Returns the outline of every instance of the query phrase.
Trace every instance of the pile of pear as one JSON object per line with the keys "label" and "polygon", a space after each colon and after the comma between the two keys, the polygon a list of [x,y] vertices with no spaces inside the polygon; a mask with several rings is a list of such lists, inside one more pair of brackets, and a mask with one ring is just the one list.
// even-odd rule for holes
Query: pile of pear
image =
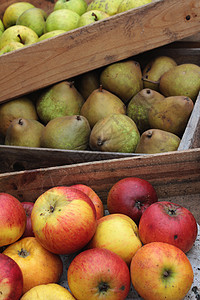
{"label": "pile of pear", "polygon": [[35,6],[29,2],[23,1],[18,1],[9,5],[5,10],[3,14],[2,21],[0,18],[0,55],[19,49],[25,46],[30,45],[64,33],[105,19],[122,12],[145,5],[146,5],[154,0],[93,0],[89,3],[85,0],[58,0],[53,2],[52,11],[47,13],[44,9]]}
{"label": "pile of pear", "polygon": [[191,114],[200,89],[200,65],[189,63],[177,64],[174,58],[166,56],[157,56],[150,59],[142,69],[140,62],[131,58],[108,65],[60,82],[16,99],[0,104],[0,128],[1,144],[12,146],[48,148],[70,150],[79,150],[109,152],[150,154],[168,152],[177,150]]}

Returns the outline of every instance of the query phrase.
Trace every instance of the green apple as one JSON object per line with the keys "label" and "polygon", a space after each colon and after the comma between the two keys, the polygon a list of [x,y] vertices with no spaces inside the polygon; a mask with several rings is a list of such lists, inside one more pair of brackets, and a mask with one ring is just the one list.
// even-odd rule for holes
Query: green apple
{"label": "green apple", "polygon": [[120,13],[134,8],[139,7],[152,2],[152,0],[122,0],[122,1],[119,6],[118,9],[118,13]]}
{"label": "green apple", "polygon": [[78,27],[81,27],[95,22],[106,18],[110,16],[106,13],[102,11],[96,10],[92,10],[87,12],[86,12],[82,15],[81,15],[79,20]]}
{"label": "green apple", "polygon": [[46,20],[46,23],[45,32],[48,32],[56,30],[62,30],[69,31],[78,27],[78,24],[80,17],[77,13],[71,10],[67,9],[59,9],[61,10],[57,10],[50,13]]}
{"label": "green apple", "polygon": [[87,11],[94,10],[100,10],[105,12],[111,16],[116,14],[119,6],[122,0],[93,0],[88,6]]}
{"label": "green apple", "polygon": [[12,41],[13,42],[18,42],[23,44],[24,45],[29,45],[37,42],[38,41],[38,37],[37,35],[32,29],[22,25],[15,25],[6,29],[3,33],[0,39],[0,48],[1,50],[4,46]]}
{"label": "green apple", "polygon": [[42,41],[47,39],[58,35],[67,32],[64,30],[56,30],[52,31],[45,33],[38,38],[38,42]]}
{"label": "green apple", "polygon": [[54,12],[55,10],[64,9],[69,9],[73,11],[74,11],[80,15],[81,15],[86,12],[88,6],[86,1],[84,0],[59,0],[55,3],[54,8]]}
{"label": "green apple", "polygon": [[25,46],[21,43],[17,42],[11,42],[7,44],[0,50],[0,55],[16,50],[21,48]]}
{"label": "green apple", "polygon": [[16,22],[17,25],[23,25],[28,27],[35,31],[38,36],[41,36],[44,32],[45,26],[45,22],[47,17],[47,13],[42,9],[35,7],[34,7],[27,10],[20,15]]}
{"label": "green apple", "polygon": [[24,11],[30,8],[34,7],[34,5],[30,3],[26,2],[17,2],[8,6],[5,11],[3,15],[3,21],[5,28],[7,28],[11,26],[15,25],[18,18]]}

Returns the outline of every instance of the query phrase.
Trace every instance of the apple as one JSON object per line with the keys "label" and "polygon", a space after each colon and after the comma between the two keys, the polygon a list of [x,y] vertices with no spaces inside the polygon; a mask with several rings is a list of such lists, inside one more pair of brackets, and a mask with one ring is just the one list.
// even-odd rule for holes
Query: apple
{"label": "apple", "polygon": [[80,16],[75,12],[71,10],[67,9],[60,9],[50,13],[46,20],[45,33],[48,32],[56,30],[62,30],[69,31],[74,29],[78,27],[78,24]]}
{"label": "apple", "polygon": [[152,2],[152,0],[122,0],[118,8],[117,14],[118,13],[119,13],[132,9],[145,5]]}
{"label": "apple", "polygon": [[96,229],[96,212],[94,204],[86,194],[79,190],[65,186],[55,186],[57,187],[50,188],[36,199],[31,215],[32,226],[35,237],[45,248],[54,253],[61,254],[70,254],[80,250],[82,248],[88,243],[94,234]]}
{"label": "apple", "polygon": [[161,242],[153,242],[148,244],[147,244],[140,248],[132,259],[130,267],[131,280],[135,289],[143,299],[154,300],[159,300],[163,299],[168,300],[180,300],[184,298],[188,292],[193,282],[193,270],[190,261],[182,250],[170,244]]}
{"label": "apple", "polygon": [[0,55],[16,50],[21,48],[25,46],[21,43],[17,42],[11,42],[7,44],[0,50]]}
{"label": "apple", "polygon": [[90,10],[92,11],[88,11],[81,15],[78,23],[78,27],[86,26],[86,25],[97,22],[98,21],[109,17],[110,16],[106,13],[102,11],[98,10]]}
{"label": "apple", "polygon": [[0,193],[0,243],[0,247],[8,245],[14,242],[19,239],[22,235],[25,229],[26,223],[26,216],[25,211],[21,203],[18,199],[7,193]]}
{"label": "apple", "polygon": [[158,199],[156,191],[150,182],[141,178],[133,177],[127,177],[118,181],[113,185],[108,193],[107,200],[107,206],[109,213],[120,213],[128,215],[131,218],[138,224],[141,217],[146,208],[153,203],[158,201]]}
{"label": "apple", "polygon": [[0,271],[1,269],[0,276],[0,299],[3,300],[19,300],[22,294],[23,284],[23,279],[21,270],[17,263],[11,258],[8,256],[4,254],[0,253]]}
{"label": "apple", "polygon": [[38,38],[38,42],[42,41],[47,39],[58,35],[67,32],[64,30],[53,30],[55,31],[51,31],[43,34]]}
{"label": "apple", "polygon": [[24,232],[22,236],[22,238],[27,237],[32,237],[30,236],[34,237],[34,235],[32,227],[31,218],[31,214],[34,204],[34,202],[21,202],[22,205],[25,211],[26,215],[26,227]]}
{"label": "apple", "polygon": [[55,10],[64,9],[68,9],[74,11],[80,15],[81,15],[86,12],[88,6],[86,1],[84,0],[59,0],[55,3],[54,8],[54,12]]}
{"label": "apple", "polygon": [[86,185],[82,184],[76,184],[71,186],[72,187],[82,191],[83,192],[90,198],[94,205],[96,210],[96,216],[97,220],[104,216],[104,209],[103,204],[101,200],[94,190],[90,187]]}
{"label": "apple", "polygon": [[63,264],[61,259],[59,255],[54,254],[47,250],[37,241],[35,237],[26,237],[21,239],[10,245],[2,253],[13,259],[17,263],[21,270],[23,275],[23,289],[22,293],[25,293],[32,288],[40,284],[56,283],[60,280],[63,270]]}
{"label": "apple", "polygon": [[17,25],[21,25],[26,26],[30,28],[34,31],[35,31],[39,38],[44,32],[45,28],[45,22],[47,17],[47,13],[42,9],[36,7],[32,7],[34,8],[31,8],[22,13],[18,18],[16,22]]}
{"label": "apple", "polygon": [[97,226],[96,231],[94,235],[86,247],[91,248],[105,248],[112,251],[117,254],[129,265],[133,256],[136,252],[142,245],[139,236],[138,231],[138,227],[132,219],[126,215],[120,214],[112,214],[104,216],[97,221]]}
{"label": "apple", "polygon": [[50,283],[48,284],[43,284],[36,286],[32,288],[21,297],[20,300],[51,300],[49,299],[75,300],[75,299],[69,291],[65,288],[56,283]]}
{"label": "apple", "polygon": [[30,3],[26,2],[17,2],[9,5],[4,12],[3,17],[3,21],[5,28],[11,27],[11,26],[15,25],[18,18],[23,12],[30,8],[34,7],[34,5]]}
{"label": "apple", "polygon": [[67,276],[68,283],[70,290],[75,298],[81,300],[89,299],[91,300],[95,299],[120,300],[126,299],[130,288],[130,275],[128,267],[124,261],[116,254],[110,250],[98,248],[88,249],[80,253],[74,258],[70,264],[68,269]]}
{"label": "apple", "polygon": [[192,247],[196,239],[197,235],[197,223],[194,216],[189,210],[182,206],[168,201],[160,201],[155,203],[154,203],[147,208],[143,214],[140,220],[139,227],[139,235],[141,240],[143,244],[154,242],[165,242],[173,245],[181,249],[185,253],[189,251]]}
{"label": "apple", "polygon": [[18,42],[23,44],[24,45],[29,45],[37,42],[38,40],[38,36],[32,29],[22,25],[15,25],[6,29],[3,33],[0,38],[0,49],[1,49],[7,44],[11,42]]}

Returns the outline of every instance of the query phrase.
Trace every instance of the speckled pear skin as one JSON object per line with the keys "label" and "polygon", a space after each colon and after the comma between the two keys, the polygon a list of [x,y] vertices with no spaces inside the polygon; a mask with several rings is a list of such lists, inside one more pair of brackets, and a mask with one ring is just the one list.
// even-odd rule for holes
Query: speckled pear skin
{"label": "speckled pear skin", "polygon": [[154,103],[154,102],[159,100],[161,101],[165,98],[163,95],[156,91],[148,88],[144,88],[146,89],[143,89],[134,96],[130,101],[127,106],[127,115],[136,123],[137,127],[140,132],[141,133],[145,131],[150,128],[148,117],[149,110]]}
{"label": "speckled pear skin", "polygon": [[149,154],[162,153],[164,152],[175,151],[177,150],[180,143],[180,138],[172,133],[163,130],[157,129],[150,129],[142,133],[139,144],[138,142],[135,153]]}
{"label": "speckled pear skin", "polygon": [[170,96],[176,96],[180,95],[185,96],[190,98],[195,102],[196,99],[198,95],[200,88],[200,66],[199,66],[195,64],[187,63],[189,64],[181,64],[166,72],[161,76],[159,87],[160,92],[167,97]]}

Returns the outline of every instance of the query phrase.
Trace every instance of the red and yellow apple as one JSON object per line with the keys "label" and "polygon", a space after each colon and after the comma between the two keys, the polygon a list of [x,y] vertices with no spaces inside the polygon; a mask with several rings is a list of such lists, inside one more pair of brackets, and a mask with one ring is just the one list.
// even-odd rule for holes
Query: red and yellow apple
{"label": "red and yellow apple", "polygon": [[130,286],[130,273],[127,264],[118,255],[111,251],[106,249],[98,248],[94,248],[83,251],[76,256],[72,261],[68,268],[67,277],[68,283],[70,290],[75,298],[81,300],[89,299],[92,300],[102,299],[113,300],[121,300],[126,299],[129,292]]}
{"label": "red and yellow apple", "polygon": [[76,184],[71,186],[71,187],[78,189],[85,193],[92,201],[94,205],[96,210],[96,214],[97,220],[102,217],[104,216],[104,209],[103,204],[101,200],[94,190],[90,187],[86,185],[82,184]]}
{"label": "red and yellow apple", "polygon": [[138,233],[138,228],[134,221],[126,215],[122,214],[112,214],[104,216],[97,221],[97,226],[96,231],[93,237],[87,246],[87,248],[105,248],[114,252],[117,254],[129,265],[133,256],[136,252],[142,245]]}
{"label": "red and yellow apple", "polygon": [[52,253],[47,250],[37,241],[35,237],[26,237],[21,239],[10,245],[2,253],[10,257],[17,263],[21,270],[23,275],[23,294],[35,286],[40,285],[38,284],[57,283],[62,275],[63,269],[63,264],[60,256]]}
{"label": "red and yellow apple", "polygon": [[135,223],[138,224],[141,217],[146,208],[153,203],[158,201],[157,193],[153,186],[146,180],[140,178],[134,177],[126,177],[116,182],[111,188],[108,194],[107,199],[107,205],[109,213],[120,213],[125,214],[132,218]]}
{"label": "red and yellow apple", "polygon": [[173,245],[181,249],[185,253],[189,251],[192,247],[196,239],[197,235],[197,223],[194,216],[189,210],[184,207],[172,202],[166,201],[160,201],[153,204],[146,209],[142,216],[140,220],[139,227],[139,235],[141,240],[144,245],[151,242],[165,242]]}
{"label": "red and yellow apple", "polygon": [[8,245],[18,240],[22,235],[25,229],[26,225],[26,216],[25,211],[21,203],[18,199],[7,193],[0,193],[0,233],[1,231],[0,238],[0,247]]}
{"label": "red and yellow apple", "polygon": [[22,294],[23,284],[23,278],[21,270],[17,263],[14,260],[8,256],[4,254],[0,253],[0,271],[1,269],[0,276],[0,299],[3,300],[19,300]]}
{"label": "red and yellow apple", "polygon": [[96,229],[96,212],[94,204],[86,194],[81,191],[71,187],[63,186],[57,186],[48,190],[38,197],[32,210],[31,217],[33,231],[37,240],[40,242],[43,247],[52,252],[58,254],[70,254],[80,250],[82,248],[88,243],[94,234]]}
{"label": "red and yellow apple", "polygon": [[154,300],[182,300],[188,292],[193,282],[193,270],[190,262],[185,253],[180,249],[171,244],[160,242],[152,242],[141,247],[137,252],[132,259],[130,267],[131,280],[135,289],[143,299]]}
{"label": "red and yellow apple", "polygon": [[31,215],[32,209],[34,205],[34,202],[21,202],[21,203],[25,210],[26,216],[26,225],[25,230],[22,236],[23,239],[23,237],[34,236],[33,229],[32,230]]}

